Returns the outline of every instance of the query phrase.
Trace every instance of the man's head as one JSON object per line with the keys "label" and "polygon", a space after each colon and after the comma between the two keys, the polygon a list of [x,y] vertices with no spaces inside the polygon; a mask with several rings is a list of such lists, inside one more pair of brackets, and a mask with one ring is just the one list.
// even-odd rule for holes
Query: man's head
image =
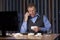
{"label": "man's head", "polygon": [[27,8],[28,11],[30,15],[35,15],[36,9],[35,5],[33,4],[29,4]]}

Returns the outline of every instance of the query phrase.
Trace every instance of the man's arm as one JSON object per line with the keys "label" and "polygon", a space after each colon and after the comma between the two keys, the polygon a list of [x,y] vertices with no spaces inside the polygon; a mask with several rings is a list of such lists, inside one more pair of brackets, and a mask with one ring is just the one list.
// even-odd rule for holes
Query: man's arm
{"label": "man's arm", "polygon": [[27,22],[29,14],[27,11],[26,14],[24,16],[24,20],[22,25],[21,28],[20,32],[22,33],[26,33],[27,29]]}
{"label": "man's arm", "polygon": [[41,31],[46,31],[50,30],[51,26],[51,25],[49,21],[46,16],[43,16],[44,27],[40,28]]}
{"label": "man's arm", "polygon": [[20,33],[26,33],[27,29],[27,22],[23,21],[20,31]]}

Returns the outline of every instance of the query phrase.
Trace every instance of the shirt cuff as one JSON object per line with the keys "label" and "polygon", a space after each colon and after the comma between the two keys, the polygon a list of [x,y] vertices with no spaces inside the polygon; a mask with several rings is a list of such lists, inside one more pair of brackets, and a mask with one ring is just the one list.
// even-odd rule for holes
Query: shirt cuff
{"label": "shirt cuff", "polygon": [[40,27],[40,31],[43,31],[44,32],[48,30],[44,27]]}

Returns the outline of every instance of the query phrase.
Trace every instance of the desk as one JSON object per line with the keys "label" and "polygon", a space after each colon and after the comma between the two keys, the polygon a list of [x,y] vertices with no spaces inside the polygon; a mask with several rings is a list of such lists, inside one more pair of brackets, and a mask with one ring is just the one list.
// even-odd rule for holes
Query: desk
{"label": "desk", "polygon": [[14,40],[18,39],[20,39],[23,40],[21,39],[27,40],[27,39],[31,40],[29,39],[36,40],[53,40],[58,36],[60,35],[58,34],[43,34],[42,37],[31,36],[25,35],[18,37],[13,37],[15,36],[9,37],[0,37],[0,40],[5,40],[8,39],[6,40],[12,39],[16,39]]}

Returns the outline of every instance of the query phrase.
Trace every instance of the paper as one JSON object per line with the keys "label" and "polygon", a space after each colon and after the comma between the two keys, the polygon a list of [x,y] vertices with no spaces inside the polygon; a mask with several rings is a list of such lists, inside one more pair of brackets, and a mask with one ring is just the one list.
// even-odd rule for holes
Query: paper
{"label": "paper", "polygon": [[41,33],[37,33],[35,36],[42,36]]}
{"label": "paper", "polygon": [[28,33],[28,36],[30,36],[34,35],[34,33]]}
{"label": "paper", "polygon": [[33,29],[37,27],[38,26],[31,26],[31,29]]}
{"label": "paper", "polygon": [[19,33],[14,33],[16,34],[11,34],[15,37],[23,36],[23,34]]}

